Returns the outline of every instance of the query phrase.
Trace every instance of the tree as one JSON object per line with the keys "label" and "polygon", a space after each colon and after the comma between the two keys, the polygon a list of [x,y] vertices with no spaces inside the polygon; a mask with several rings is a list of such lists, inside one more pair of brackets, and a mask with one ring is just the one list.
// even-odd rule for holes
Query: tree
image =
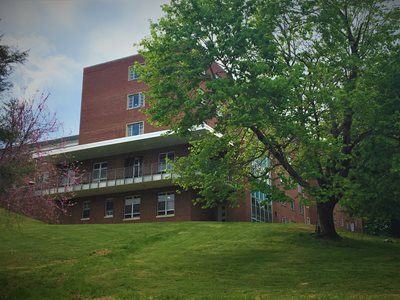
{"label": "tree", "polygon": [[400,236],[400,188],[399,184],[400,180],[400,53],[396,53],[388,62],[385,71],[375,70],[375,75],[368,84],[377,88],[382,96],[381,105],[376,109],[374,119],[374,127],[369,137],[362,142],[357,150],[357,157],[350,175],[355,186],[346,197],[345,206],[350,213],[361,217],[365,220],[366,230],[375,233],[385,232],[398,237]]}
{"label": "tree", "polygon": [[[10,156],[9,152],[15,142],[17,142],[18,136],[21,133],[17,131],[17,118],[21,117],[21,113],[24,109],[20,107],[17,100],[7,100],[4,94],[13,84],[9,81],[9,77],[12,73],[15,64],[22,64],[25,60],[27,56],[27,52],[22,52],[10,46],[1,44],[0,47],[0,94],[2,102],[1,112],[0,127],[1,166],[0,169],[0,193],[4,193],[7,186],[12,186],[22,174],[29,172],[32,166],[21,164],[18,169],[14,164],[19,163],[17,158],[13,158],[9,161],[5,158]],[[0,35],[0,43],[3,36],[4,35]]]}
{"label": "tree", "polygon": [[[8,79],[13,71],[14,64],[20,64],[24,62],[28,54],[26,50],[22,52],[15,48],[7,45],[0,44],[0,93],[4,92],[12,86],[12,83]],[[3,35],[0,35],[0,42],[1,42]]]}
{"label": "tree", "polygon": [[[0,152],[0,205],[12,211],[51,222],[57,222],[60,213],[64,213],[70,203],[69,201],[73,195],[65,185],[64,193],[54,195],[39,192],[60,186],[59,179],[70,174],[79,175],[78,166],[68,166],[68,168],[59,168],[48,158],[42,155],[42,147],[47,145],[46,141],[50,135],[58,130],[58,123],[54,114],[48,112],[46,105],[48,95],[42,95],[29,101],[20,101],[13,99],[6,101],[0,109],[0,142],[2,146]],[[67,181],[72,184],[77,175]],[[74,172],[67,172],[73,168]]]}
{"label": "tree", "polygon": [[50,113],[47,108],[48,95],[41,94],[29,100],[20,100],[3,95],[13,85],[8,80],[15,63],[22,63],[25,59],[28,52],[22,52],[5,45],[0,45],[0,94],[2,101],[0,108],[0,205],[10,210],[34,217],[38,217],[48,221],[56,221],[59,213],[64,211],[72,195],[66,186],[66,193],[55,196],[39,193],[38,189],[45,190],[59,185],[58,179],[62,176],[66,176],[63,171],[58,169],[46,158],[40,155],[42,147],[51,134],[57,132],[59,125],[54,114]]}
{"label": "tree", "polygon": [[[318,213],[318,232],[321,237],[333,239],[338,238],[333,221],[333,208],[354,185],[349,175],[355,160],[357,147],[372,133],[375,109],[381,105],[383,95],[376,85],[367,85],[376,70],[384,72],[391,56],[398,51],[399,9],[383,1],[308,0],[304,1],[240,0],[172,0],[170,5],[163,6],[165,16],[151,26],[151,36],[141,42],[146,65],[137,67],[149,88],[148,97],[150,101],[149,116],[154,123],[169,126],[178,133],[187,134],[193,126],[209,122],[214,124],[215,135],[207,135],[192,144],[192,150],[189,156],[178,161],[176,170],[181,175],[177,180],[182,186],[200,189],[199,201],[206,201],[206,205],[213,205],[222,199],[237,201],[237,191],[250,186],[275,194],[299,184],[316,204]],[[271,162],[267,171],[254,173],[253,160],[264,156],[269,157]],[[268,179],[279,182],[278,186],[268,186]]]}

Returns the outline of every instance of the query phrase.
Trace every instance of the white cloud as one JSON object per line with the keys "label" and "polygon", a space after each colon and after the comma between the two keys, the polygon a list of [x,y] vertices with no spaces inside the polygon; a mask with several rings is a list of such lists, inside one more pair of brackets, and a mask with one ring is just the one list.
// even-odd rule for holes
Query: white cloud
{"label": "white cloud", "polygon": [[80,71],[82,66],[78,62],[71,58],[59,53],[53,44],[44,37],[35,35],[15,37],[7,35],[4,40],[4,44],[17,46],[16,47],[21,50],[29,49],[29,55],[27,60],[24,64],[16,66],[15,71],[11,79],[14,83],[13,91],[13,95],[17,97],[27,98],[31,97],[38,91],[43,92],[50,91],[61,83],[65,85],[73,84],[75,74]]}

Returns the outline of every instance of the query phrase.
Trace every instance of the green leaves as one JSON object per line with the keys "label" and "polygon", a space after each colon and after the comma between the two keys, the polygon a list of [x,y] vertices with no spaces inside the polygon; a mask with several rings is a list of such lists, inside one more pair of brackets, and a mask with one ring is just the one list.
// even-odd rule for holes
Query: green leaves
{"label": "green leaves", "polygon": [[[379,87],[377,80],[391,72],[388,63],[398,51],[399,10],[392,6],[384,6],[382,1],[329,1],[309,0],[305,1],[239,0],[175,0],[164,8],[166,16],[152,26],[151,37],[142,41],[142,52],[147,64],[139,68],[143,80],[150,88],[146,99],[150,99],[149,117],[154,123],[170,127],[178,133],[188,134],[190,128],[205,123],[213,124],[215,131],[223,137],[207,136],[193,143],[191,155],[178,161],[177,170],[182,174],[177,182],[186,188],[193,187],[199,190],[200,197],[210,206],[229,197],[234,201],[236,191],[249,188],[252,183],[249,179],[252,161],[260,155],[269,156],[280,176],[291,177],[281,183],[286,188],[291,188],[294,182],[300,183],[317,202],[339,201],[347,191],[353,188],[349,175],[358,157],[357,148],[379,122],[389,131],[398,123],[389,124],[375,111],[380,109],[383,98],[392,93],[393,85],[388,86],[386,90]],[[226,154],[219,157],[221,151]]]}

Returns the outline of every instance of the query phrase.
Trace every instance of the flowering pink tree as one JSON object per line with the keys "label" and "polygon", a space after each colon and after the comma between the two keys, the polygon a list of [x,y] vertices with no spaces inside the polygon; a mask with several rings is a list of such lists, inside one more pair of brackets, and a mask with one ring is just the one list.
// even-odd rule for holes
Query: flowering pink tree
{"label": "flowering pink tree", "polygon": [[[47,104],[48,95],[43,94],[30,101],[20,101],[13,99],[5,102],[1,108],[0,117],[0,205],[8,209],[32,217],[39,218],[51,222],[57,222],[59,216],[66,211],[67,206],[71,205],[70,200],[73,196],[70,186],[74,184],[79,172],[77,166],[71,164],[66,168],[60,168],[47,157],[41,154],[44,147],[48,146],[45,141],[49,139],[50,135],[59,129],[59,125],[55,116],[47,110]],[[64,178],[64,190],[60,191],[58,187],[61,183],[60,178]],[[59,143],[59,147],[63,145]]]}

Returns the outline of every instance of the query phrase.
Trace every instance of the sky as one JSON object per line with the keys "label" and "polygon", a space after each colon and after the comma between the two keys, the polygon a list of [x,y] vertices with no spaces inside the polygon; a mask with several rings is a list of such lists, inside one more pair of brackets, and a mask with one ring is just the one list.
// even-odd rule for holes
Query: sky
{"label": "sky", "polygon": [[49,94],[48,103],[48,108],[51,112],[55,112],[58,120],[62,125],[61,129],[54,137],[74,135],[79,133],[79,126],[83,68],[100,63],[136,54],[138,49],[136,45],[145,37],[149,35],[150,20],[157,21],[163,14],[160,6],[169,0],[12,0],[0,0],[0,32],[3,36],[1,43],[7,45],[16,47],[20,50],[29,50],[27,61],[22,65],[18,65],[10,79],[14,85],[9,94],[20,99],[31,99],[42,94]]}

